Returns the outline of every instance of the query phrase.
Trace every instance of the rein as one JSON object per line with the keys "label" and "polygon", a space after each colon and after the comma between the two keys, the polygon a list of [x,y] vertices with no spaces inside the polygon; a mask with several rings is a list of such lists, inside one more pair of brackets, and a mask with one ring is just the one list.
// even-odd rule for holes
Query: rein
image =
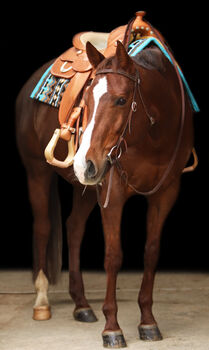
{"label": "rein", "polygon": [[[132,116],[137,110],[137,105],[136,98],[137,90],[140,97],[145,113],[150,120],[151,126],[154,125],[155,121],[153,117],[149,115],[140,90],[140,79],[138,70],[136,70],[136,76],[127,73],[122,70],[115,71],[111,69],[104,69],[96,72],[96,75],[103,74],[118,74],[126,77],[131,80],[135,83],[133,97],[129,113],[123,130],[116,145],[112,147],[106,158],[109,162],[111,167],[110,172],[109,180],[105,202],[104,204],[101,203],[98,185],[96,185],[97,197],[100,207],[105,208],[108,206],[112,184],[114,168],[115,164],[120,173],[125,173],[122,168],[119,159],[122,154],[122,150],[120,146],[122,142],[124,142],[127,150],[126,142],[124,138],[127,128],[129,128],[129,133],[131,133],[131,124]],[[138,194],[147,196],[156,193],[162,185],[167,177],[175,161],[180,145],[182,137],[183,130],[185,117],[185,100],[184,89],[182,81],[178,70],[176,64],[175,60],[171,52],[166,48],[171,58],[178,80],[180,88],[182,105],[181,113],[181,117],[180,128],[178,136],[176,145],[172,156],[167,168],[164,173],[162,177],[154,188],[149,191],[143,192],[138,190],[132,185],[127,181],[127,185]],[[116,155],[113,159],[112,152],[116,149]]]}

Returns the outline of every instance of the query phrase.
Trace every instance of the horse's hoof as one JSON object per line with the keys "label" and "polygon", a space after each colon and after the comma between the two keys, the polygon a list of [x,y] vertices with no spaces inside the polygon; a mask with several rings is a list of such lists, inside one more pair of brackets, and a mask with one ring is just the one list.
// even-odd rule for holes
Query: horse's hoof
{"label": "horse's hoof", "polygon": [[92,309],[90,308],[82,308],[75,310],[73,313],[74,319],[77,321],[83,322],[87,322],[92,323],[90,322],[95,322],[97,321],[97,317],[95,315]]}
{"label": "horse's hoof", "polygon": [[155,324],[151,325],[140,325],[138,326],[139,336],[141,340],[148,341],[158,341],[163,339],[163,338],[159,329],[157,325]]}
{"label": "horse's hoof", "polygon": [[49,320],[51,317],[51,311],[50,306],[40,306],[38,307],[34,307],[33,310],[33,319],[39,321]]}
{"label": "horse's hoof", "polygon": [[106,348],[120,348],[127,347],[127,345],[125,339],[121,330],[117,330],[119,331],[105,331],[102,333],[103,341],[103,346]]}

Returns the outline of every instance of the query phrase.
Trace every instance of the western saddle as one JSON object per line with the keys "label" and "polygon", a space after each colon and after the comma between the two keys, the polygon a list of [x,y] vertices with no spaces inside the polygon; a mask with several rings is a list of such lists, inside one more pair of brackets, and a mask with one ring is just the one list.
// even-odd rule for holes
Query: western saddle
{"label": "western saddle", "polygon": [[[86,44],[88,41],[98,49],[106,58],[114,55],[116,51],[117,41],[122,41],[126,48],[133,42],[142,38],[151,36],[156,37],[163,43],[165,43],[163,36],[147,22],[143,18],[147,12],[142,11],[138,11],[133,19],[126,25],[120,26],[109,33],[93,32],[82,32],[75,35],[72,40],[73,46],[56,59],[51,69],[51,74],[59,78],[70,79],[69,83],[62,98],[59,110],[59,117],[60,129],[56,129],[52,137],[45,150],[45,156],[48,163],[57,167],[66,168],[72,165],[74,156],[79,146],[80,136],[87,126],[87,108],[84,101],[83,96],[95,75],[95,71],[88,59],[86,51]],[[68,155],[64,161],[57,160],[54,155],[54,150],[60,137],[68,142]]]}

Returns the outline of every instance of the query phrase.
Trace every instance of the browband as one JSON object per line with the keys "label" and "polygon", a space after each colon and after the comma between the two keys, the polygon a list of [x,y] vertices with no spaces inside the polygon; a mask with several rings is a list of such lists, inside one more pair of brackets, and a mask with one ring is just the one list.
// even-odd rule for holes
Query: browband
{"label": "browband", "polygon": [[125,77],[130,79],[135,82],[140,83],[139,74],[138,70],[136,70],[136,74],[135,76],[127,73],[126,72],[122,70],[118,70],[114,71],[113,69],[100,69],[102,70],[98,70],[95,74],[95,75],[104,74],[112,73],[113,74],[117,74],[125,76]]}

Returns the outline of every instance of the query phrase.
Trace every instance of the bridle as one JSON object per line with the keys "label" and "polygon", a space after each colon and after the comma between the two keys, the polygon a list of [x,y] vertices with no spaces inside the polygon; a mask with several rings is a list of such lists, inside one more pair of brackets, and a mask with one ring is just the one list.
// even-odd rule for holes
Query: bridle
{"label": "bridle", "polygon": [[[133,94],[132,101],[126,122],[122,132],[116,144],[111,149],[107,155],[106,158],[110,165],[110,171],[109,180],[106,197],[104,204],[101,203],[100,198],[99,189],[98,185],[96,185],[98,204],[99,202],[100,207],[105,208],[108,206],[112,184],[114,168],[115,164],[121,175],[127,172],[123,171],[123,170],[119,160],[122,154],[121,142],[124,142],[127,150],[127,145],[124,136],[128,128],[131,134],[131,122],[133,114],[137,111],[137,106],[136,97],[138,92],[143,108],[150,122],[151,126],[155,125],[155,120],[149,113],[143,100],[140,88],[140,82],[139,72],[137,68],[135,75],[129,74],[123,70],[103,69],[96,71],[96,75],[107,74],[118,74],[123,76],[133,81],[134,83],[134,90]],[[128,182],[127,175],[126,178],[126,182],[128,186],[138,194],[148,196],[153,194],[157,192],[164,182],[168,175],[175,161],[180,145],[182,137],[185,117],[185,102],[184,89],[183,84],[174,59],[170,51],[169,50],[169,54],[173,62],[176,73],[178,78],[181,94],[182,107],[181,111],[181,115],[180,128],[178,136],[177,141],[173,154],[165,171],[163,175],[155,187],[149,191],[145,192],[138,191],[133,185]],[[115,151],[115,155],[113,158],[113,151]]]}

